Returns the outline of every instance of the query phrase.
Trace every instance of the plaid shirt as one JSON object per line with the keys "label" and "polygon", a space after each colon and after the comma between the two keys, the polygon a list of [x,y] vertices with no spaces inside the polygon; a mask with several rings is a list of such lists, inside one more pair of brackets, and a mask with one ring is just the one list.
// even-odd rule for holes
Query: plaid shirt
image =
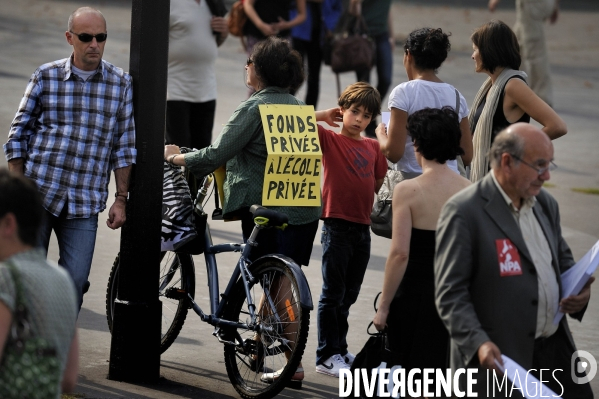
{"label": "plaid shirt", "polygon": [[43,197],[44,207],[55,216],[59,216],[66,203],[67,218],[86,218],[105,210],[111,170],[126,167],[134,163],[136,156],[132,96],[132,81],[130,76],[122,70],[103,60],[95,74],[85,82],[71,70],[71,57],[42,65],[32,75],[10,129],[7,143],[3,146],[6,159],[25,158],[25,175],[35,181]]}

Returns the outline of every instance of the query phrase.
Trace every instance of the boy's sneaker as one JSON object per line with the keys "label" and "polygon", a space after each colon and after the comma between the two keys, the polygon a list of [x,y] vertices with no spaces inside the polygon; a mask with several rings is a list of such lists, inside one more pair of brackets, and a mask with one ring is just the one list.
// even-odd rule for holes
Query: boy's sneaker
{"label": "boy's sneaker", "polygon": [[339,378],[340,369],[349,369],[348,365],[340,354],[335,354],[316,366],[316,372],[319,373]]}
{"label": "boy's sneaker", "polygon": [[349,352],[347,352],[347,354],[343,356],[343,358],[347,365],[351,367],[354,361],[355,357],[355,355]]}

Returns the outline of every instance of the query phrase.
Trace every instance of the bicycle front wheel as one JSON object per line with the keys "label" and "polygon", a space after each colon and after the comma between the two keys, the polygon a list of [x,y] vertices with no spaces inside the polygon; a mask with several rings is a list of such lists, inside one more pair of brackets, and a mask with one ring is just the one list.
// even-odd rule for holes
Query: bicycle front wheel
{"label": "bicycle front wheel", "polygon": [[[162,303],[162,320],[160,349],[163,354],[176,339],[185,321],[189,307],[189,302],[187,298],[187,293],[195,294],[195,270],[192,255],[168,251],[161,253],[161,258],[159,284],[159,298]],[[120,261],[119,255],[117,255],[110,273],[107,287],[106,300],[106,315],[109,329],[112,333],[112,325],[114,310],[114,303],[117,297],[118,281]]]}
{"label": "bicycle front wheel", "polygon": [[[230,380],[237,392],[244,398],[272,398],[280,392],[296,371],[306,345],[309,326],[309,310],[300,307],[300,291],[296,280],[291,270],[284,262],[274,258],[251,270],[257,282],[250,286],[250,295],[255,306],[260,333],[250,330],[225,331],[227,342],[224,347],[225,366]],[[243,282],[240,278],[225,309],[225,319],[243,323],[251,323]]]}

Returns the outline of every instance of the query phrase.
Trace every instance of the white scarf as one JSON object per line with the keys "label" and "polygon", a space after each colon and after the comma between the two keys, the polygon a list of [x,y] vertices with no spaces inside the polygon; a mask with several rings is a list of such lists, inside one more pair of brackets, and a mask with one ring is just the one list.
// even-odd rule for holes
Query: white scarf
{"label": "white scarf", "polygon": [[469,124],[473,127],[474,117],[479,106],[486,96],[486,103],[480,116],[473,134],[473,144],[474,154],[471,166],[470,181],[475,182],[483,178],[489,170],[489,152],[491,145],[492,127],[494,115],[499,104],[499,100],[506,84],[508,80],[515,76],[521,76],[526,83],[527,75],[525,72],[514,70],[506,67],[497,78],[493,85],[490,77],[484,82],[476,95],[468,117]]}

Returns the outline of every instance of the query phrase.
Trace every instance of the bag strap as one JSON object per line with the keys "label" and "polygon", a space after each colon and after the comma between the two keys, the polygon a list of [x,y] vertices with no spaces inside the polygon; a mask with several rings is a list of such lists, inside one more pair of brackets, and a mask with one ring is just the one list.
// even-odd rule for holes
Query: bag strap
{"label": "bag strap", "polygon": [[13,280],[15,287],[16,294],[16,298],[15,309],[17,309],[20,307],[24,307],[24,303],[23,288],[21,283],[20,276],[14,264],[10,261],[6,261],[5,263]]}
{"label": "bag strap", "polygon": [[460,101],[460,99],[459,92],[454,88],[456,96],[456,102],[455,111],[458,116],[458,121],[459,119]]}
{"label": "bag strap", "polygon": [[355,20],[353,34],[355,35],[368,34],[368,28],[364,19],[361,14],[357,16],[355,16]]}
{"label": "bag strap", "polygon": [[[370,329],[373,325],[373,321],[370,321],[367,328],[367,334],[372,336],[376,336],[381,335],[386,336],[386,328],[382,331],[375,331],[377,332],[371,334]],[[382,291],[376,295],[374,300],[373,305],[375,312],[378,311],[376,304],[380,295],[382,294]]]}
{"label": "bag strap", "polygon": [[15,341],[20,340],[29,335],[29,324],[27,320],[27,310],[25,306],[24,295],[24,291],[18,270],[10,260],[5,262],[15,286],[16,298],[11,330],[11,338]]}
{"label": "bag strap", "polygon": [[376,296],[374,300],[373,306],[376,313],[378,310],[376,304],[380,295],[382,294],[382,290],[381,292],[379,292]]}

